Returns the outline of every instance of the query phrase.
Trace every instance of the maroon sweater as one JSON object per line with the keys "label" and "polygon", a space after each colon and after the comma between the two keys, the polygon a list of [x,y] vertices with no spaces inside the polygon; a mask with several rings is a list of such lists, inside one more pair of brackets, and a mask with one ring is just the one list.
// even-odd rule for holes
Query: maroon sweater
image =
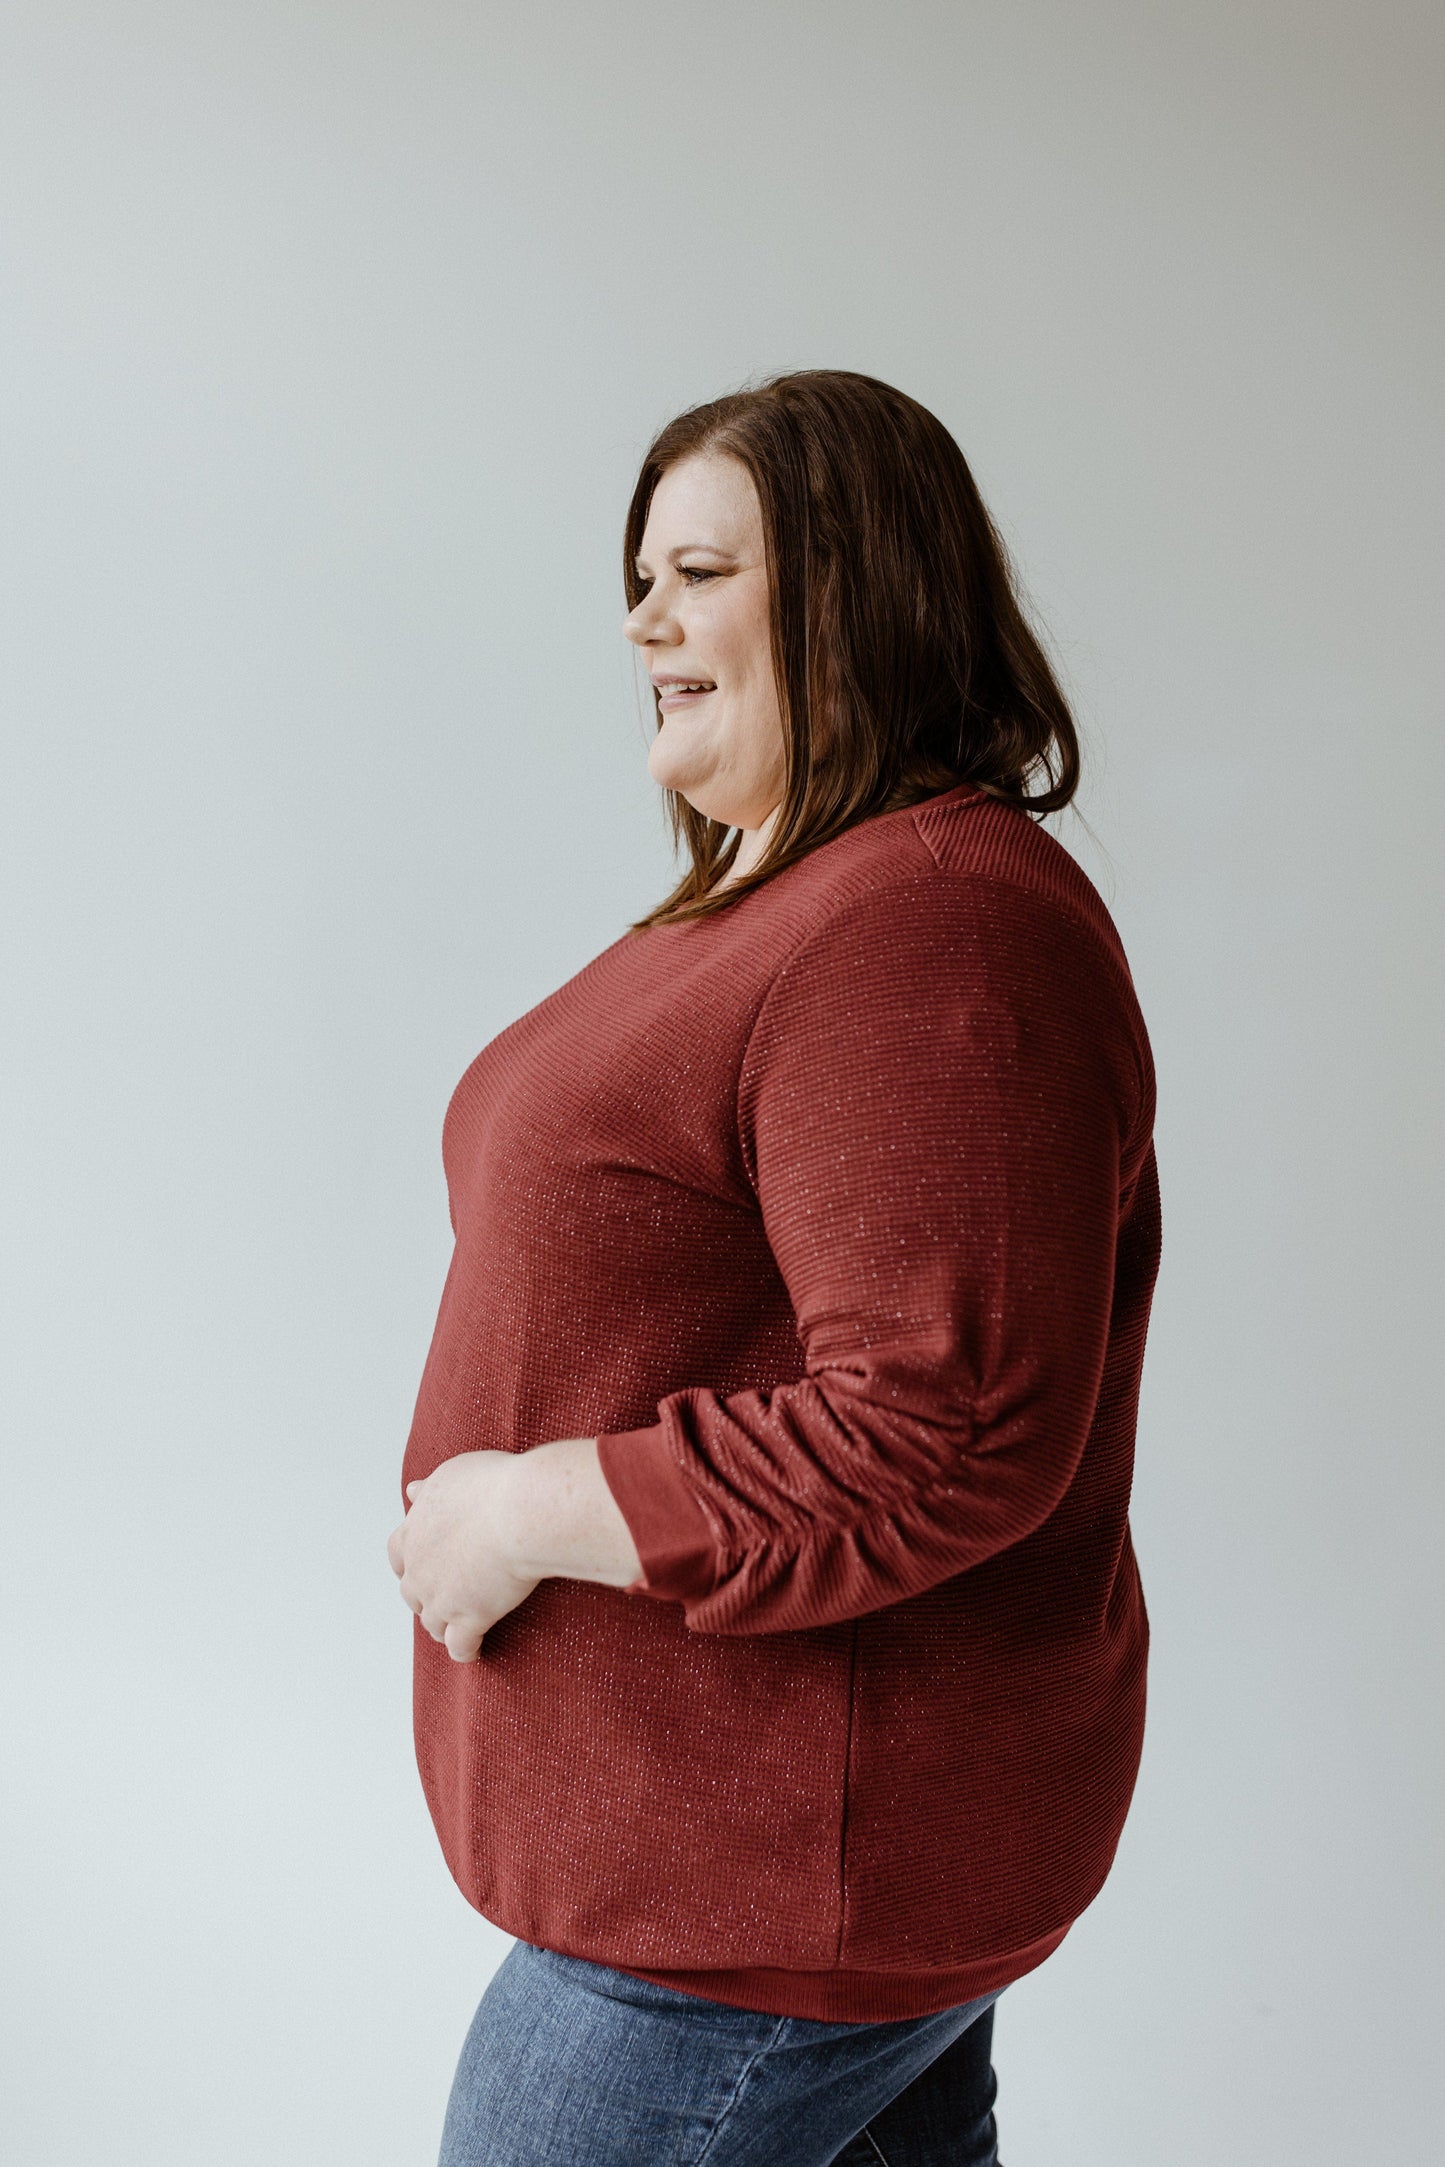
{"label": "maroon sweater", "polygon": [[627,1589],[551,1578],[489,1632],[478,1662],[459,1666],[417,1625],[414,1714],[420,1776],[450,1869],[469,1901],[510,1935],[740,2006],[830,2020],[887,2020],[939,2010],[1005,1984],[1044,1960],[1105,1882],[1142,1751],[1148,1623],[1127,1521],[1139,1381],[1160,1240],[1150,1049],[1115,926],[1077,862],[1029,816],[963,786],[859,824],[709,919],[626,934],[487,1046],[456,1087],[442,1140],[455,1246],[402,1471],[406,1483],[457,1452],[598,1435],[602,1471],[636,1539],[644,1576]]}

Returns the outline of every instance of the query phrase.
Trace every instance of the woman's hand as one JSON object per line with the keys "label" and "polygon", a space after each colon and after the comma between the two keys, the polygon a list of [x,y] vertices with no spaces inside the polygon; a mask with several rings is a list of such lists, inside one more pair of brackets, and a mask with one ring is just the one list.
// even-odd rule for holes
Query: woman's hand
{"label": "woman's hand", "polygon": [[429,1477],[406,1485],[411,1510],[388,1539],[388,1556],[403,1596],[426,1630],[459,1663],[477,1659],[484,1636],[497,1621],[523,1602],[542,1576],[518,1568],[513,1557],[512,1480],[519,1456],[497,1451],[475,1451],[444,1460]]}
{"label": "woman's hand", "polygon": [[517,1454],[480,1450],[443,1460],[430,1476],[405,1486],[412,1509],[388,1540],[388,1555],[403,1596],[429,1633],[459,1662],[475,1660],[485,1633],[547,1577],[568,1577],[620,1588],[641,1584],[643,1567],[629,1527],[602,1474],[595,1438],[553,1440]]}

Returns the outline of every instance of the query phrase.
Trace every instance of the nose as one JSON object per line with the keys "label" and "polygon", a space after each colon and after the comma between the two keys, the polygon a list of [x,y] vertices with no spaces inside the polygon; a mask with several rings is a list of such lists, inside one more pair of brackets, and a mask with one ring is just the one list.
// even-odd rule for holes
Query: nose
{"label": "nose", "polygon": [[656,641],[676,645],[683,637],[680,625],[648,595],[644,597],[623,622],[623,635],[641,648]]}

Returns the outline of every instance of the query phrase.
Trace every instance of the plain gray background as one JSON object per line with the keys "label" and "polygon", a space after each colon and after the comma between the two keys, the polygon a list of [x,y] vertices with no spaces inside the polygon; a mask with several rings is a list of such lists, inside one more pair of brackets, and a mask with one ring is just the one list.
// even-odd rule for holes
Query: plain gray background
{"label": "plain gray background", "polygon": [[620,595],[621,518],[644,443],[676,409],[781,366],[852,366],[900,384],[955,432],[1012,547],[1077,706],[1087,756],[1080,810],[1051,824],[1100,884],[1129,950],[1157,1056],[1165,1246],[1141,1410],[1134,1530],[1154,1632],[1146,1761],[1112,1879],[1060,1951],[999,2006],[999,2115],[1008,2167],[1294,2167],[1429,2155],[1440,2126],[1439,1861],[1440,1153],[1441,17],[1425,0],[782,5],[443,5],[440,0],[9,0],[0,29],[5,345],[7,1520],[7,2151],[18,2166],[425,2167],[470,2012],[508,1943],[453,1890],[426,1816],[410,1748],[410,1623],[385,1561],[404,1439],[449,1250],[439,1131],[450,1088],[484,1042],[610,942],[673,878]]}

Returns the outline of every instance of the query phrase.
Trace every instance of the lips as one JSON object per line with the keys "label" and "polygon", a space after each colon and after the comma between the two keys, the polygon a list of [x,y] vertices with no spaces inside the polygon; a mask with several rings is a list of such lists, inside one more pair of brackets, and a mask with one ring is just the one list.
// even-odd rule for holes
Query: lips
{"label": "lips", "polygon": [[661,684],[656,687],[660,707],[669,712],[700,702],[710,696],[716,689],[715,685],[707,685],[677,684]]}

